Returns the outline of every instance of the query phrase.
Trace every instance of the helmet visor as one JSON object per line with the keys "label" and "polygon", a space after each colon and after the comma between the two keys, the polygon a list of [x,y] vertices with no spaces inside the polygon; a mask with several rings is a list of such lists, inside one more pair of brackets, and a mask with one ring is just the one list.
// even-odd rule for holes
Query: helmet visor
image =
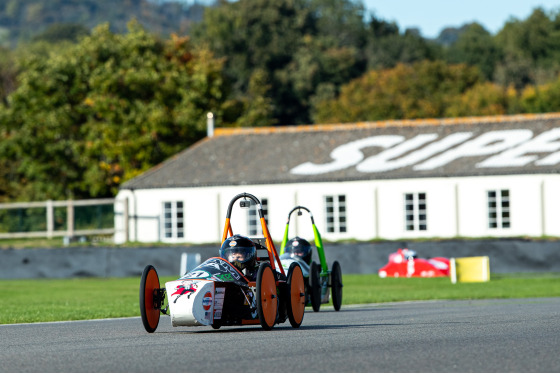
{"label": "helmet visor", "polygon": [[228,248],[222,248],[220,251],[220,256],[225,259],[231,263],[236,262],[245,263],[251,260],[255,257],[255,247],[230,247]]}
{"label": "helmet visor", "polygon": [[308,246],[303,245],[300,245],[296,246],[290,246],[286,248],[286,252],[291,253],[289,254],[293,257],[295,256],[303,258],[309,255],[311,250],[312,249]]}

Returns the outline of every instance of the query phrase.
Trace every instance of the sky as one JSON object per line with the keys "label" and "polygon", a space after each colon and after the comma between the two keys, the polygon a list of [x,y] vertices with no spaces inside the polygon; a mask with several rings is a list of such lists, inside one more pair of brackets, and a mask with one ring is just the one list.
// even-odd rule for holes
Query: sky
{"label": "sky", "polygon": [[535,8],[542,7],[545,11],[560,10],[560,0],[441,0],[362,0],[368,12],[373,12],[377,18],[396,22],[401,32],[409,28],[419,28],[422,36],[426,38],[436,38],[442,29],[449,27],[458,27],[475,21],[482,25],[489,33],[495,34],[502,29],[506,22],[512,17],[522,21],[529,16]]}

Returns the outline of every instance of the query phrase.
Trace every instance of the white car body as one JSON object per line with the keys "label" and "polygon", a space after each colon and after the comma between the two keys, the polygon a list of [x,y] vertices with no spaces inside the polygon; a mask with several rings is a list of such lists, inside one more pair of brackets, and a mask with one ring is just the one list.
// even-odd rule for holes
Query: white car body
{"label": "white car body", "polygon": [[195,280],[188,279],[167,282],[165,285],[167,293],[169,296],[169,309],[172,326],[198,326],[211,325],[216,320],[221,318],[225,292],[225,287],[216,287],[216,282],[209,280]]}

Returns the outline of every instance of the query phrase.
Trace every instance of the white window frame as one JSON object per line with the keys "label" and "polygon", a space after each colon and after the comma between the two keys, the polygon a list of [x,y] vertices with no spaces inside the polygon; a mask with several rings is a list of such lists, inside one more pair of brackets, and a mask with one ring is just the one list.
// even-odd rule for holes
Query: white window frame
{"label": "white window frame", "polygon": [[[257,207],[251,199],[249,208],[247,212],[247,231],[249,236],[262,236],[262,226],[260,222],[260,218],[258,212]],[[268,202],[268,198],[260,198],[260,200],[266,224],[269,225]]]}
{"label": "white window frame", "polygon": [[487,190],[487,209],[488,229],[507,229],[511,228],[511,208],[510,191],[507,189],[502,189],[498,190]]}
{"label": "white window frame", "polygon": [[347,220],[346,195],[328,195],[324,196],[325,220],[325,225],[327,233],[348,233]]}
{"label": "white window frame", "polygon": [[404,193],[404,218],[405,226],[404,224],[405,231],[427,231],[428,227],[427,222],[427,193],[423,192],[416,193]]}
{"label": "white window frame", "polygon": [[183,239],[185,238],[184,215],[184,207],[185,205],[183,201],[164,201],[162,204],[162,237],[164,240]]}

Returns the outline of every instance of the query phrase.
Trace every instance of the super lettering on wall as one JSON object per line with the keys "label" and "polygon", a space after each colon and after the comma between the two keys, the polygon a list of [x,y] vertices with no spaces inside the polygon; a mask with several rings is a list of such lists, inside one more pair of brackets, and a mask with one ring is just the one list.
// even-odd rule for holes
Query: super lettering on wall
{"label": "super lettering on wall", "polygon": [[[462,132],[454,133],[439,139],[439,135],[434,133],[420,134],[408,139],[401,135],[385,135],[373,136],[346,143],[335,148],[330,154],[333,161],[322,164],[306,162],[295,167],[289,171],[297,175],[320,175],[352,167],[362,173],[377,173],[395,170],[411,166],[414,171],[434,170],[460,159],[474,157],[489,156],[482,161],[474,164],[474,168],[499,168],[522,167],[532,163],[537,166],[551,166],[560,163],[560,128],[554,128],[534,136],[533,131],[526,129],[491,131],[475,136],[473,132]],[[377,147],[382,150],[375,155],[365,158],[362,150],[369,147]]]}

